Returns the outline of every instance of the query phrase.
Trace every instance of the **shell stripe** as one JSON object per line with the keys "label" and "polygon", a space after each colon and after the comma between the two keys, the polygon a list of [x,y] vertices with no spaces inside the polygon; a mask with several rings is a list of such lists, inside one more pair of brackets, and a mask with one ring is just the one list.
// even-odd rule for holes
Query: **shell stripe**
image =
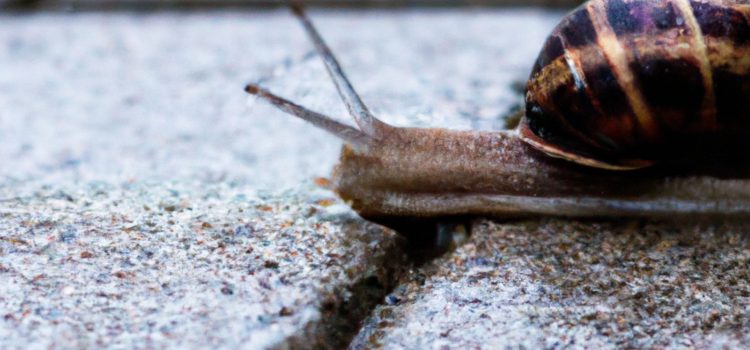
{"label": "shell stripe", "polygon": [[598,148],[602,147],[601,141],[597,140],[593,133],[585,132],[591,119],[606,116],[598,97],[593,91],[589,83],[586,69],[585,55],[590,54],[591,49],[599,50],[596,45],[597,33],[590,18],[588,11],[584,8],[579,8],[572,12],[567,20],[573,25],[564,26],[558,33],[552,35],[564,50],[558,59],[566,64],[566,71],[558,70],[557,75],[568,76],[576,91],[567,91],[564,85],[556,86],[551,86],[551,98],[556,101],[555,105],[562,110],[566,110],[565,105],[575,103],[577,111],[567,115],[568,118],[558,118],[559,127],[568,133],[575,136],[581,141],[591,147]]}
{"label": "shell stripe", "polygon": [[716,98],[717,122],[722,129],[730,129],[729,134],[750,126],[750,57],[750,2],[744,1],[719,1],[691,0],[690,3],[694,14],[703,34],[708,50],[708,56],[713,68],[713,79]]}
{"label": "shell stripe", "polygon": [[[595,29],[597,33],[597,40],[598,44],[601,48],[628,100],[637,122],[645,138],[655,140],[659,134],[659,128],[647,103],[638,85],[630,64],[633,60],[618,39],[614,29],[609,22],[607,10],[603,1],[591,1],[587,7]],[[616,0],[610,3],[618,3]]]}
{"label": "shell stripe", "polygon": [[[561,112],[570,118],[556,118],[554,121],[550,120],[547,122],[557,124],[556,128],[565,131],[566,134],[575,135],[575,138],[597,148],[600,146],[582,131],[581,124],[583,121],[574,118],[581,113],[574,113],[568,108],[574,105],[578,108],[595,113],[590,95],[586,93],[588,90],[576,86],[580,84],[585,84],[582,76],[574,77],[575,66],[574,59],[571,53],[566,50],[564,54],[558,57],[543,68],[540,73],[539,78],[533,81],[543,85],[533,87],[534,90],[545,91],[545,97],[548,102],[559,107]],[[559,140],[559,142],[564,142],[564,140]],[[571,87],[577,87],[572,90]]]}
{"label": "shell stripe", "polygon": [[[584,68],[581,77],[587,88],[588,99],[598,116],[605,118],[611,118],[631,110],[627,100],[607,61],[595,58],[602,53],[598,45],[592,44],[584,47],[568,48],[566,53],[561,49],[554,59],[546,58],[532,83],[532,90],[546,92],[548,98],[555,99],[553,92],[566,85],[573,82],[570,60],[577,61],[573,65]],[[716,118],[719,126],[731,126],[726,122],[736,119],[738,112],[743,115],[750,115],[750,106],[747,91],[742,81],[750,81],[750,45],[737,47],[731,38],[704,37],[712,72],[712,86],[714,90],[717,114]],[[679,91],[666,90],[658,85],[652,89],[648,84],[652,79],[643,80],[642,77],[639,81],[644,94],[655,94],[663,98],[665,94],[676,95],[680,106],[685,105],[686,110],[701,110],[704,88],[699,91],[686,91],[688,83],[677,85],[686,88]],[[658,70],[656,66],[668,67],[670,71],[695,72],[698,85],[705,86],[700,68],[690,62],[683,60],[657,61],[650,60],[644,62]],[[661,47],[646,44],[636,47],[643,57],[653,58],[661,55]],[[566,118],[559,118],[569,132],[574,132],[579,138],[589,141],[591,135],[586,136],[571,125]],[[568,96],[556,102],[554,106],[571,103]],[[621,39],[632,42],[635,33]],[[671,73],[666,79],[670,81],[679,77]],[[664,38],[670,37],[672,32],[663,32]],[[554,36],[556,43],[561,41],[560,37]],[[626,127],[621,124],[618,128]],[[658,80],[663,78],[654,77]]]}
{"label": "shell stripe", "polygon": [[520,131],[527,134],[524,140],[544,152],[579,163],[603,167],[599,162],[617,166],[629,165],[633,159],[692,159],[698,155],[723,154],[727,144],[741,153],[750,148],[750,51],[750,0],[590,0],[566,17],[549,37],[535,65],[527,90],[525,123]]}
{"label": "shell stripe", "polygon": [[[576,89],[579,94],[583,94],[587,97],[581,103],[586,105],[594,115],[588,117],[600,116],[604,115],[597,97],[593,94],[592,90],[587,82],[582,60],[581,59],[584,51],[590,43],[596,41],[596,34],[592,25],[584,35],[576,35],[569,33],[561,32],[560,39],[565,49],[563,59],[567,66]],[[583,132],[578,128],[572,127],[568,121],[563,118],[560,121],[570,133],[577,135],[579,139],[592,146],[597,147],[601,147],[597,141],[592,139],[591,135]],[[577,13],[585,15],[588,20],[588,14],[585,10]],[[584,38],[583,40],[573,41],[571,42],[570,38]]]}
{"label": "shell stripe", "polygon": [[601,116],[605,115],[601,107],[599,100],[592,90],[587,80],[586,68],[582,58],[590,49],[595,47],[597,38],[597,34],[589,15],[588,11],[584,8],[579,8],[572,13],[569,20],[576,25],[567,26],[557,34],[564,49],[563,57],[573,78],[577,89],[586,94],[591,104],[593,109],[597,115]]}
{"label": "shell stripe", "polygon": [[[599,149],[603,148],[609,150],[616,149],[627,139],[632,139],[635,121],[632,117],[633,112],[626,95],[605,57],[601,47],[597,43],[598,34],[591,19],[589,12],[585,6],[579,8],[572,13],[568,20],[570,24],[562,27],[558,34],[565,47],[565,59],[569,62],[570,70],[579,82],[579,93],[585,96],[578,110],[579,114],[589,114],[581,116],[568,115],[568,118],[576,119],[584,124],[574,129],[580,140]],[[614,128],[618,129],[614,134],[610,133]]]}
{"label": "shell stripe", "polygon": [[703,34],[710,37],[719,38],[727,38],[732,39],[737,46],[741,46],[750,44],[750,15],[748,12],[750,9],[750,4],[738,4],[734,1],[721,3],[691,0],[690,3],[697,21],[700,25]]}
{"label": "shell stripe", "polygon": [[577,89],[582,90],[587,89],[587,85],[583,77],[582,72],[581,64],[579,60],[579,55],[571,50],[566,50],[564,57],[566,63],[572,75],[574,83]]}
{"label": "shell stripe", "polygon": [[688,0],[672,0],[672,4],[679,10],[691,35],[691,39],[694,49],[694,56],[699,66],[704,86],[704,95],[701,114],[702,128],[717,129],[718,125],[716,121],[717,116],[716,101],[712,67],[709,58],[706,42],[700,26],[693,11],[693,8]]}
{"label": "shell stripe", "polygon": [[578,8],[570,14],[570,18],[567,18],[568,24],[563,26],[560,30],[560,35],[564,42],[566,48],[572,48],[570,47],[580,48],[595,44],[597,39],[597,34],[592,21],[588,12],[585,8]]}

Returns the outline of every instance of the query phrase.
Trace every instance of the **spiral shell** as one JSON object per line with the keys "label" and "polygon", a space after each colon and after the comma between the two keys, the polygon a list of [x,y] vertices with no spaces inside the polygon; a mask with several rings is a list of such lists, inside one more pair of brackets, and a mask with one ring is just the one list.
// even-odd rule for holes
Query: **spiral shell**
{"label": "spiral shell", "polygon": [[750,153],[750,59],[750,0],[590,0],[565,17],[548,38],[535,64],[527,87],[526,115],[520,132],[525,141],[549,154],[592,166],[615,169],[637,168],[670,159],[709,158],[730,148],[745,147],[744,153]]}

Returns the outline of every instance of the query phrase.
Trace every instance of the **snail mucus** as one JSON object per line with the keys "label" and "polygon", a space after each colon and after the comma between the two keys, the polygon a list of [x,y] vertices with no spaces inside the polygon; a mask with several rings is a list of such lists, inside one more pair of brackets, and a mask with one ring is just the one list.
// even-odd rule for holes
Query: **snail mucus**
{"label": "snail mucus", "polygon": [[515,130],[481,131],[394,127],[373,116],[355,91],[334,56],[300,7],[292,7],[314,45],[357,127],[350,126],[286,100],[252,83],[245,91],[346,141],[332,177],[333,189],[362,216],[371,220],[408,217],[426,218],[471,215],[502,217],[524,217],[528,216],[681,218],[750,218],[750,58],[750,1],[712,0],[590,0],[567,15],[549,36],[536,62],[526,88],[525,116]]}

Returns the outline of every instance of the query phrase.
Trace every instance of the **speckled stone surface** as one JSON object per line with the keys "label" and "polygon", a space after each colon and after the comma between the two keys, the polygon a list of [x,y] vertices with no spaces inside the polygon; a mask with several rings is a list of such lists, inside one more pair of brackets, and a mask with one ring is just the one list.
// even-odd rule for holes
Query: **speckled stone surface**
{"label": "speckled stone surface", "polygon": [[257,196],[222,185],[198,188],[182,184],[133,184],[118,187],[93,185],[5,203],[0,211],[0,315],[0,346],[4,348],[78,348],[105,347],[144,348],[180,347],[262,348],[297,341],[328,343],[329,334],[316,327],[338,316],[336,308],[352,296],[350,287],[367,279],[393,279],[386,270],[403,259],[396,234],[359,219],[327,192],[286,193],[282,196]]}
{"label": "speckled stone surface", "polygon": [[[404,265],[401,240],[393,233],[358,219],[329,192],[313,184],[312,179],[329,174],[341,142],[244,94],[243,84],[254,80],[307,106],[346,120],[345,111],[299,26],[286,11],[236,13],[115,13],[0,15],[0,225],[0,348],[254,348],[340,344],[353,334],[368,305],[355,305],[389,285]],[[499,117],[521,99],[510,85],[525,78],[539,45],[560,14],[527,10],[445,11],[343,11],[311,13],[373,111],[393,124],[495,129],[503,124]]]}
{"label": "speckled stone surface", "polygon": [[420,349],[573,348],[747,348],[750,344],[750,224],[662,224],[633,222],[619,223],[579,223],[564,221],[513,222],[478,221],[468,242],[452,254],[428,263],[386,298],[387,304],[378,307],[353,343],[351,348]]}
{"label": "speckled stone surface", "polygon": [[[243,94],[244,83],[254,81],[310,107],[346,121],[345,111],[300,28],[285,11],[251,13],[153,14],[103,13],[0,16],[0,257],[0,348],[230,348],[303,347],[347,341],[367,305],[351,305],[391,283],[404,265],[401,240],[394,233],[363,221],[310,179],[328,174],[338,154],[339,141]],[[419,267],[374,310],[351,347],[412,348],[613,348],[617,347],[726,348],[749,347],[748,227],[737,224],[657,224],[554,221],[496,223],[479,221],[469,241],[455,252]],[[495,129],[504,126],[501,117],[521,99],[511,86],[524,80],[543,39],[561,14],[527,10],[463,11],[314,11],[312,16],[375,114],[399,126],[432,126],[465,129]]]}

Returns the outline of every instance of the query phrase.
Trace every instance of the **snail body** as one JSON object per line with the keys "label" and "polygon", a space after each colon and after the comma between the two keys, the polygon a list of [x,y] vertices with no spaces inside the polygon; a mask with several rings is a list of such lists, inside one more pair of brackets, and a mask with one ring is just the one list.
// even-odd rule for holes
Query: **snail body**
{"label": "snail body", "polygon": [[553,155],[591,166],[614,169],[640,168],[659,162],[715,157],[735,148],[750,148],[750,53],[750,1],[698,0],[592,0],[581,6],[565,17],[548,38],[534,67],[527,88],[525,121],[521,125],[521,136],[535,147]]}
{"label": "snail body", "polygon": [[[590,0],[567,16],[549,37],[533,69],[526,93],[526,114],[516,130],[474,131],[393,127],[373,116],[354,90],[332,53],[300,7],[292,7],[312,40],[357,127],[350,126],[286,100],[252,83],[246,87],[246,91],[345,140],[345,145],[332,177],[333,189],[363,217],[379,220],[396,217],[435,217],[470,214],[513,217],[539,215],[586,217],[728,217],[750,219],[750,160],[750,101],[750,5],[747,1],[707,0]],[[735,163],[725,162],[727,156],[735,157]],[[673,164],[666,168],[654,164]]]}

